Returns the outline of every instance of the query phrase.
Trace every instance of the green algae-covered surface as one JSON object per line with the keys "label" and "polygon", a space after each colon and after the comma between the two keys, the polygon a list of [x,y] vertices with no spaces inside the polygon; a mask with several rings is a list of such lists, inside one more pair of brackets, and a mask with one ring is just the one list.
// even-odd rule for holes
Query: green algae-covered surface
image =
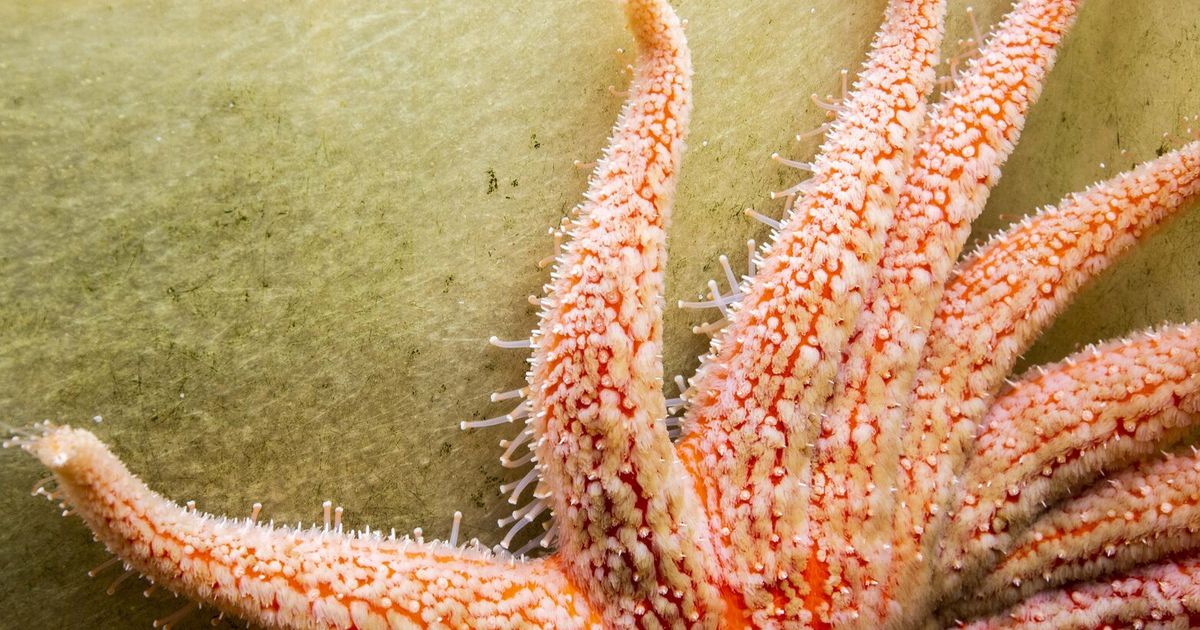
{"label": "green algae-covered surface", "polygon": [[[629,42],[617,4],[609,0],[498,2],[4,2],[0,14],[0,421],[19,426],[45,419],[91,427],[151,488],[212,513],[244,516],[256,500],[277,523],[318,520],[323,499],[344,505],[349,525],[445,535],[454,510],[463,510],[466,535],[496,542],[495,519],[510,509],[495,488],[510,477],[497,465],[499,430],[460,432],[457,423],[507,411],[486,395],[521,383],[524,355],[487,346],[486,337],[522,338],[536,321],[527,299],[547,278],[534,264],[552,249],[546,233],[580,198],[587,174],[571,164],[598,155],[620,104],[607,88],[624,84]],[[698,294],[722,251],[744,265],[746,238],[765,238],[766,228],[741,216],[747,205],[777,215],[765,194],[794,180],[766,159],[773,150],[804,159],[816,146],[790,139],[823,119],[807,96],[836,90],[838,69],[858,66],[882,13],[884,1],[777,0],[754,3],[679,0],[695,55],[695,113],[670,234],[667,302]],[[1183,130],[1182,117],[1200,113],[1200,6],[1189,0],[1089,0],[976,232],[982,237],[1026,212],[1179,144],[1161,134]],[[107,557],[81,524],[28,492],[43,473],[31,458],[12,450],[0,454],[0,627],[141,628],[178,607],[165,593],[145,599],[131,580],[109,598],[104,589],[119,569],[93,581],[84,572]],[[1192,210],[1159,232],[1087,291],[1029,355],[1034,362],[1056,359],[1080,344],[1157,323],[1200,318],[1200,211]],[[688,330],[702,315],[667,309],[667,374],[689,373],[705,345]],[[951,1],[951,41],[968,35],[964,1]],[[984,27],[1001,16],[1007,1],[973,1]]]}

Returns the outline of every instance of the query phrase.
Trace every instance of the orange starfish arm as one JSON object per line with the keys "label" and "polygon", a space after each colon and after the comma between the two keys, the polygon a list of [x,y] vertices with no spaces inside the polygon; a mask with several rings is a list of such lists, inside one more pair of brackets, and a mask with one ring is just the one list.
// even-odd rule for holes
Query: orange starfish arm
{"label": "orange starfish arm", "polygon": [[563,569],[582,587],[608,623],[670,626],[681,622],[713,625],[725,606],[709,565],[713,556],[698,502],[662,422],[666,412],[662,390],[661,331],[665,235],[690,109],[691,61],[681,23],[665,0],[629,0],[624,7],[640,51],[634,81],[604,157],[599,162],[582,206],[569,231],[572,237],[558,257],[533,339],[533,366],[529,375],[532,427],[546,500],[553,509]]}
{"label": "orange starfish arm", "polygon": [[1047,588],[1059,587],[1068,582],[1095,580],[1200,547],[1200,455],[1193,452],[1183,456],[1171,455],[1140,462],[1130,469],[1095,485],[1085,492],[1048,511],[1018,537],[1003,561],[984,579],[968,602],[983,610],[994,611],[1015,603]]}
{"label": "orange starfish arm", "polygon": [[782,614],[793,618],[803,611],[804,579],[783,549],[796,544],[805,510],[797,486],[817,424],[816,415],[829,392],[837,361],[861,306],[866,283],[880,255],[882,242],[934,80],[934,68],[945,9],[943,0],[892,0],[871,52],[824,145],[804,193],[767,249],[753,283],[725,330],[714,339],[711,353],[693,379],[681,453],[700,486],[713,528],[722,538],[721,562],[731,583],[756,610],[773,611],[771,591],[792,591],[778,601],[791,607]]}
{"label": "orange starfish arm", "polygon": [[1022,352],[1086,281],[1098,274],[1137,242],[1144,232],[1176,212],[1200,193],[1200,143],[1194,143],[1068,198],[1001,235],[958,266],[933,321],[922,364],[916,378],[915,397],[910,414],[913,425],[901,461],[907,486],[901,492],[926,501],[909,507],[912,514],[934,514],[948,507],[952,477],[966,460],[978,421],[1004,378]]}
{"label": "orange starfish arm", "polygon": [[1118,470],[1134,460],[1150,455],[1192,430],[1200,417],[1200,324],[1168,328],[1080,352],[1060,364],[1031,372],[997,400],[986,416],[956,497],[950,547],[942,561],[954,571],[974,572],[977,565],[996,561],[990,550],[1004,552],[1044,506],[1061,500],[1069,488],[1092,483],[1107,470]]}
{"label": "orange starfish arm", "polygon": [[[922,387],[954,386],[954,398],[980,406],[972,399],[994,389],[1031,341],[1069,301],[1081,285],[1108,267],[1147,231],[1194,200],[1200,192],[1200,142],[1195,142],[1069,197],[998,236],[960,264],[933,325]],[[974,386],[945,381],[938,373],[970,367]]]}
{"label": "orange starfish arm", "polygon": [[995,238],[959,265],[932,325],[926,358],[917,382],[916,417],[926,418],[926,428],[941,427],[940,438],[950,426],[973,428],[986,402],[1025,348],[1069,301],[1078,289],[1135,244],[1146,231],[1184,207],[1200,193],[1200,142],[1196,142],[1067,198]]}
{"label": "orange starfish arm", "polygon": [[520,626],[585,627],[598,622],[582,593],[575,590],[555,563],[495,557],[485,550],[457,548],[442,544],[420,544],[372,533],[354,535],[314,528],[305,530],[258,525],[248,520],[226,520],[185,510],[149,490],[89,431],[55,427],[26,445],[53,473],[58,486],[53,494],[84,520],[103,544],[129,567],[160,585],[224,612],[273,628],[378,628],[441,625],[445,627],[508,628]]}
{"label": "orange starfish arm", "polygon": [[814,481],[826,491],[813,498],[812,510],[821,532],[818,539],[831,564],[842,569],[838,582],[849,586],[840,598],[865,604],[870,585],[886,579],[888,559],[863,557],[864,549],[884,550],[878,543],[886,537],[890,543],[901,428],[927,329],[952,267],[999,174],[999,168],[1014,148],[1025,120],[1055,59],[1055,49],[1073,21],[1078,0],[1027,0],[1018,4],[1003,20],[981,53],[933,112],[913,158],[913,165],[899,198],[895,218],[871,289],[869,303],[849,344],[819,440]]}
{"label": "orange starfish arm", "polygon": [[1110,627],[1133,628],[1193,628],[1200,624],[1200,556],[1191,555],[1142,568],[1119,577],[1076,585],[1039,594],[1011,608],[1007,612],[967,625],[968,630],[1036,629],[1079,630]]}

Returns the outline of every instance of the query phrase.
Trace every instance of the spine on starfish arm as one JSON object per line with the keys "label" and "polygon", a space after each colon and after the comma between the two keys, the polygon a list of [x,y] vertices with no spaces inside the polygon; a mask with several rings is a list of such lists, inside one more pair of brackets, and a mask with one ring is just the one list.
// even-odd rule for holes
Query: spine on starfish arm
{"label": "spine on starfish arm", "polygon": [[883,604],[873,600],[890,562],[887,557],[861,558],[858,549],[886,549],[877,539],[890,538],[902,426],[928,328],[951,270],[969,234],[971,223],[983,208],[1005,160],[1015,147],[1027,114],[1054,62],[1055,48],[1072,24],[1079,0],[1025,0],[1017,4],[933,113],[920,139],[868,297],[868,302],[849,345],[822,428],[813,482],[826,490],[813,498],[812,513],[823,533],[818,539],[837,567],[835,606],[850,616]]}
{"label": "spine on starfish arm", "polygon": [[[1074,487],[1089,485],[1107,470],[1118,470],[1135,460],[1152,454],[1193,431],[1200,418],[1200,323],[1148,332],[1126,341],[1115,342],[1080,352],[1059,364],[1034,370],[997,399],[983,420],[973,456],[958,487],[953,510],[956,516],[948,536],[949,543],[940,560],[947,574],[970,584],[979,570],[993,563],[1013,545],[1012,541],[1046,505],[1058,502]],[[948,586],[947,592],[962,589]]]}
{"label": "spine on starfish arm", "polygon": [[691,59],[680,21],[665,0],[627,0],[625,10],[640,51],[632,86],[603,158],[598,163],[583,204],[569,230],[571,238],[556,262],[539,326],[533,336],[533,365],[529,375],[532,428],[544,486],[550,489],[558,538],[558,557],[569,575],[587,594],[609,625],[619,627],[717,626],[726,607],[711,566],[712,544],[699,504],[662,422],[667,413],[662,392],[661,327],[665,233],[690,112]]}
{"label": "spine on starfish arm", "polygon": [[1005,612],[967,625],[965,630],[1037,630],[1048,628],[1059,630],[1090,630],[1094,628],[1126,628],[1187,629],[1200,627],[1200,555],[1186,555],[1182,557],[1139,569],[1115,578],[1077,584],[1036,595]]}
{"label": "spine on starfish arm", "polygon": [[[581,628],[598,622],[583,594],[572,587],[554,561],[521,561],[497,557],[484,550],[399,540],[376,533],[347,534],[326,528],[305,530],[260,525],[248,519],[226,520],[184,509],[147,489],[90,431],[52,426],[44,434],[23,444],[52,471],[58,486],[51,494],[80,516],[103,544],[131,570],[170,590],[200,603],[271,628],[368,629],[438,626],[443,627],[507,628],[524,626]],[[179,620],[186,609],[166,620],[167,626]]]}
{"label": "spine on starfish arm", "polygon": [[726,578],[764,623],[781,617],[795,619],[810,615],[803,601],[811,596],[815,608],[823,598],[821,577],[806,577],[793,552],[808,545],[803,540],[805,460],[818,424],[818,413],[829,392],[837,361],[861,308],[863,290],[876,263],[925,110],[925,100],[933,88],[945,8],[943,0],[892,0],[871,52],[814,163],[812,178],[801,186],[804,192],[762,255],[762,261],[730,323],[717,338],[691,385],[685,438],[679,448],[705,500],[709,519],[720,538],[719,553]]}
{"label": "spine on starfish arm", "polygon": [[1200,196],[1200,142],[1193,142],[1178,150],[1068,198],[1001,235],[959,264],[932,323],[924,357],[916,378],[915,397],[909,416],[915,423],[902,449],[903,478],[910,501],[902,527],[908,532],[948,510],[955,479],[968,460],[980,418],[1022,352],[1086,281],[1100,273],[1152,228]]}
{"label": "spine on starfish arm", "polygon": [[1196,551],[1200,544],[1200,453],[1192,451],[1184,455],[1169,454],[1143,461],[1047,512],[1031,527],[1018,537],[1002,561],[957,608],[963,618],[993,613],[1048,588],[1059,587],[1069,582],[1088,581],[1115,575],[1141,565],[1153,564],[1165,558]]}

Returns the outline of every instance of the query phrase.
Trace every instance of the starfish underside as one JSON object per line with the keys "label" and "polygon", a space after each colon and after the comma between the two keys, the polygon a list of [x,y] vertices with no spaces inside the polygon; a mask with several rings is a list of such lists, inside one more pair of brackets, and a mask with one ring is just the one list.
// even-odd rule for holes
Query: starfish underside
{"label": "starfish underside", "polygon": [[[1182,449],[1200,416],[1200,324],[1165,327],[1093,347],[1011,382],[1015,361],[1086,281],[1200,193],[1200,142],[1194,142],[1040,211],[960,260],[972,220],[981,212],[1078,8],[1078,0],[1019,0],[930,111],[945,0],[893,0],[859,77],[833,112],[820,153],[811,164],[789,162],[812,176],[788,191],[788,210],[751,262],[751,274],[708,301],[723,312],[709,351],[680,401],[664,399],[661,357],[662,292],[666,229],[689,116],[691,62],[681,23],[665,0],[626,0],[626,15],[640,51],[633,83],[608,147],[569,226],[531,338],[532,367],[513,418],[526,418],[526,429],[504,454],[537,466],[513,491],[535,495],[512,519],[525,524],[549,510],[555,553],[540,559],[329,526],[291,529],[212,517],[178,506],[145,488],[90,432],[57,426],[14,440],[50,467],[58,486],[51,494],[79,515],[126,568],[209,607],[267,626],[284,628],[513,627],[922,627],[966,620],[980,627],[1092,627],[1146,624],[1178,628],[1200,623],[1200,454]],[[683,405],[682,436],[676,442],[664,418]]]}

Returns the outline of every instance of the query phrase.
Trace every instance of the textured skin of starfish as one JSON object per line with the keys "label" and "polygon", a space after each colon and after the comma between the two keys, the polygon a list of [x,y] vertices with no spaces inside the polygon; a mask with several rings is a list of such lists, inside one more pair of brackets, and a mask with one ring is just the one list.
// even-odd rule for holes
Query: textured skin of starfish
{"label": "textured skin of starfish", "polygon": [[[1192,199],[1197,192],[1197,144],[1193,144],[1175,153],[1070,198],[992,242],[989,246],[960,264],[956,278],[950,283],[933,323],[925,363],[918,382],[918,409],[932,408],[923,418],[946,414],[954,419],[945,423],[958,433],[950,445],[958,446],[972,432],[986,397],[993,394],[1020,354],[1039,332],[1065,305],[1083,283],[1101,271],[1151,227]],[[979,375],[967,378],[963,370],[968,365]],[[950,398],[941,393],[950,387],[957,391]]]}
{"label": "textured skin of starfish", "polygon": [[[974,550],[962,552],[980,558],[986,549],[1008,548],[1011,528],[1024,528],[1045,503],[1058,502],[1067,488],[1090,484],[1107,469],[1118,469],[1134,459],[1153,454],[1191,429],[1200,389],[1200,355],[1195,328],[1186,327],[1143,336],[1135,341],[1089,351],[1043,373],[1034,373],[1000,398],[987,416],[968,475],[962,479],[953,527],[955,543]],[[961,557],[949,551],[942,560],[961,572]]]}
{"label": "textured skin of starfish", "polygon": [[[1143,564],[1150,564],[1177,553],[1198,547],[1200,487],[1200,457],[1190,453],[1186,456],[1169,455],[1139,463],[1101,485],[1046,512],[1012,544],[1006,556],[974,591],[981,610],[994,611],[1015,603],[1040,590],[1118,573]],[[969,616],[979,616],[980,610],[968,610]]]}
{"label": "textured skin of starfish", "polygon": [[533,434],[539,437],[536,451],[544,485],[551,488],[562,557],[569,558],[566,571],[613,624],[668,625],[679,620],[713,626],[725,607],[714,576],[712,541],[702,523],[699,500],[693,488],[678,481],[686,477],[661,420],[666,414],[661,375],[662,268],[665,262],[665,230],[690,109],[690,57],[678,19],[664,1],[629,3],[630,21],[642,52],[628,102],[619,119],[610,146],[596,168],[585,202],[570,230],[571,240],[557,261],[543,304],[540,328],[534,333],[534,364],[529,376]]}
{"label": "textured skin of starfish", "polygon": [[271,627],[298,628],[385,628],[441,624],[504,628],[530,624],[549,627],[578,627],[595,618],[582,595],[565,580],[553,561],[497,562],[489,552],[385,539],[379,536],[350,537],[335,529],[293,530],[262,527],[247,519],[227,520],[193,513],[150,492],[90,432],[60,427],[37,441],[32,450],[56,474],[56,497],[70,505],[106,546],[129,566],[169,589],[239,617]]}
{"label": "textured skin of starfish", "polygon": [[536,498],[513,517],[526,524],[549,509],[555,553],[532,560],[479,548],[342,530],[338,522],[303,530],[198,514],[152,493],[87,430],[48,426],[13,439],[51,470],[58,487],[45,493],[79,516],[114,555],[134,572],[204,605],[273,628],[520,627],[777,627],[802,628],[921,627],[972,617],[973,627],[1089,627],[1107,624],[1186,626],[1200,621],[1200,455],[1158,452],[1183,439],[1200,415],[1200,324],[1164,328],[1089,349],[1003,387],[1019,356],[1079,289],[1154,226],[1200,197],[1200,142],[1195,142],[1050,207],[956,262],[1079,6],[1076,0],[1020,0],[927,116],[945,9],[943,0],[892,0],[862,72],[837,112],[809,180],[788,192],[799,196],[730,302],[727,320],[688,390],[683,439],[672,444],[662,383],[662,296],[667,224],[690,115],[691,58],[680,21],[665,0],[629,0],[624,6],[639,52],[630,93],[547,284],[528,377],[515,418],[526,419]]}
{"label": "textured skin of starfish", "polygon": [[[894,511],[903,425],[914,377],[934,311],[951,269],[967,237],[970,223],[981,211],[1002,164],[1015,145],[1026,116],[1055,57],[1054,49],[1075,17],[1076,4],[1071,2],[1019,3],[933,114],[913,161],[914,165],[899,199],[895,225],[890,232],[868,310],[860,320],[825,420],[814,485],[826,487],[826,493],[814,501],[813,510],[826,515],[820,540],[842,573],[837,585],[843,608],[883,607],[888,597],[871,594],[911,588],[913,569],[927,565],[919,560],[930,500],[913,483],[906,483],[908,510]],[[891,550],[900,558],[911,558],[912,565],[897,572]],[[918,615],[923,612],[910,598],[904,607]]]}
{"label": "textured skin of starfish", "polygon": [[762,262],[742,304],[692,382],[691,408],[684,423],[689,434],[679,446],[703,497],[719,541],[721,565],[748,608],[802,620],[824,597],[826,568],[818,561],[805,566],[803,558],[811,544],[804,533],[807,444],[812,442],[818,425],[812,421],[828,394],[838,361],[876,262],[925,109],[925,99],[931,91],[945,8],[942,0],[892,1],[871,53],[813,167],[809,188],[763,255]]}
{"label": "textured skin of starfish", "polygon": [[[939,512],[950,510],[952,481],[958,476],[977,423],[1018,357],[1085,281],[1094,276],[1132,245],[1143,232],[1182,207],[1197,194],[1197,144],[1193,145],[1073,197],[998,238],[977,254],[959,264],[933,319],[916,383],[916,398],[908,417],[923,422],[918,431],[909,431],[901,459],[909,510],[900,512],[896,532],[915,531],[918,539],[935,540],[921,534]],[[926,545],[920,553],[942,555]],[[926,502],[919,510],[913,503],[921,497]]]}
{"label": "textured skin of starfish", "polygon": [[1007,613],[967,625],[972,630],[1015,628],[1053,628],[1067,630],[1081,630],[1089,628],[1144,628],[1179,629],[1196,628],[1200,620],[1200,557],[1188,556],[1177,560],[1145,567],[1108,581],[1086,583],[1037,595]]}

